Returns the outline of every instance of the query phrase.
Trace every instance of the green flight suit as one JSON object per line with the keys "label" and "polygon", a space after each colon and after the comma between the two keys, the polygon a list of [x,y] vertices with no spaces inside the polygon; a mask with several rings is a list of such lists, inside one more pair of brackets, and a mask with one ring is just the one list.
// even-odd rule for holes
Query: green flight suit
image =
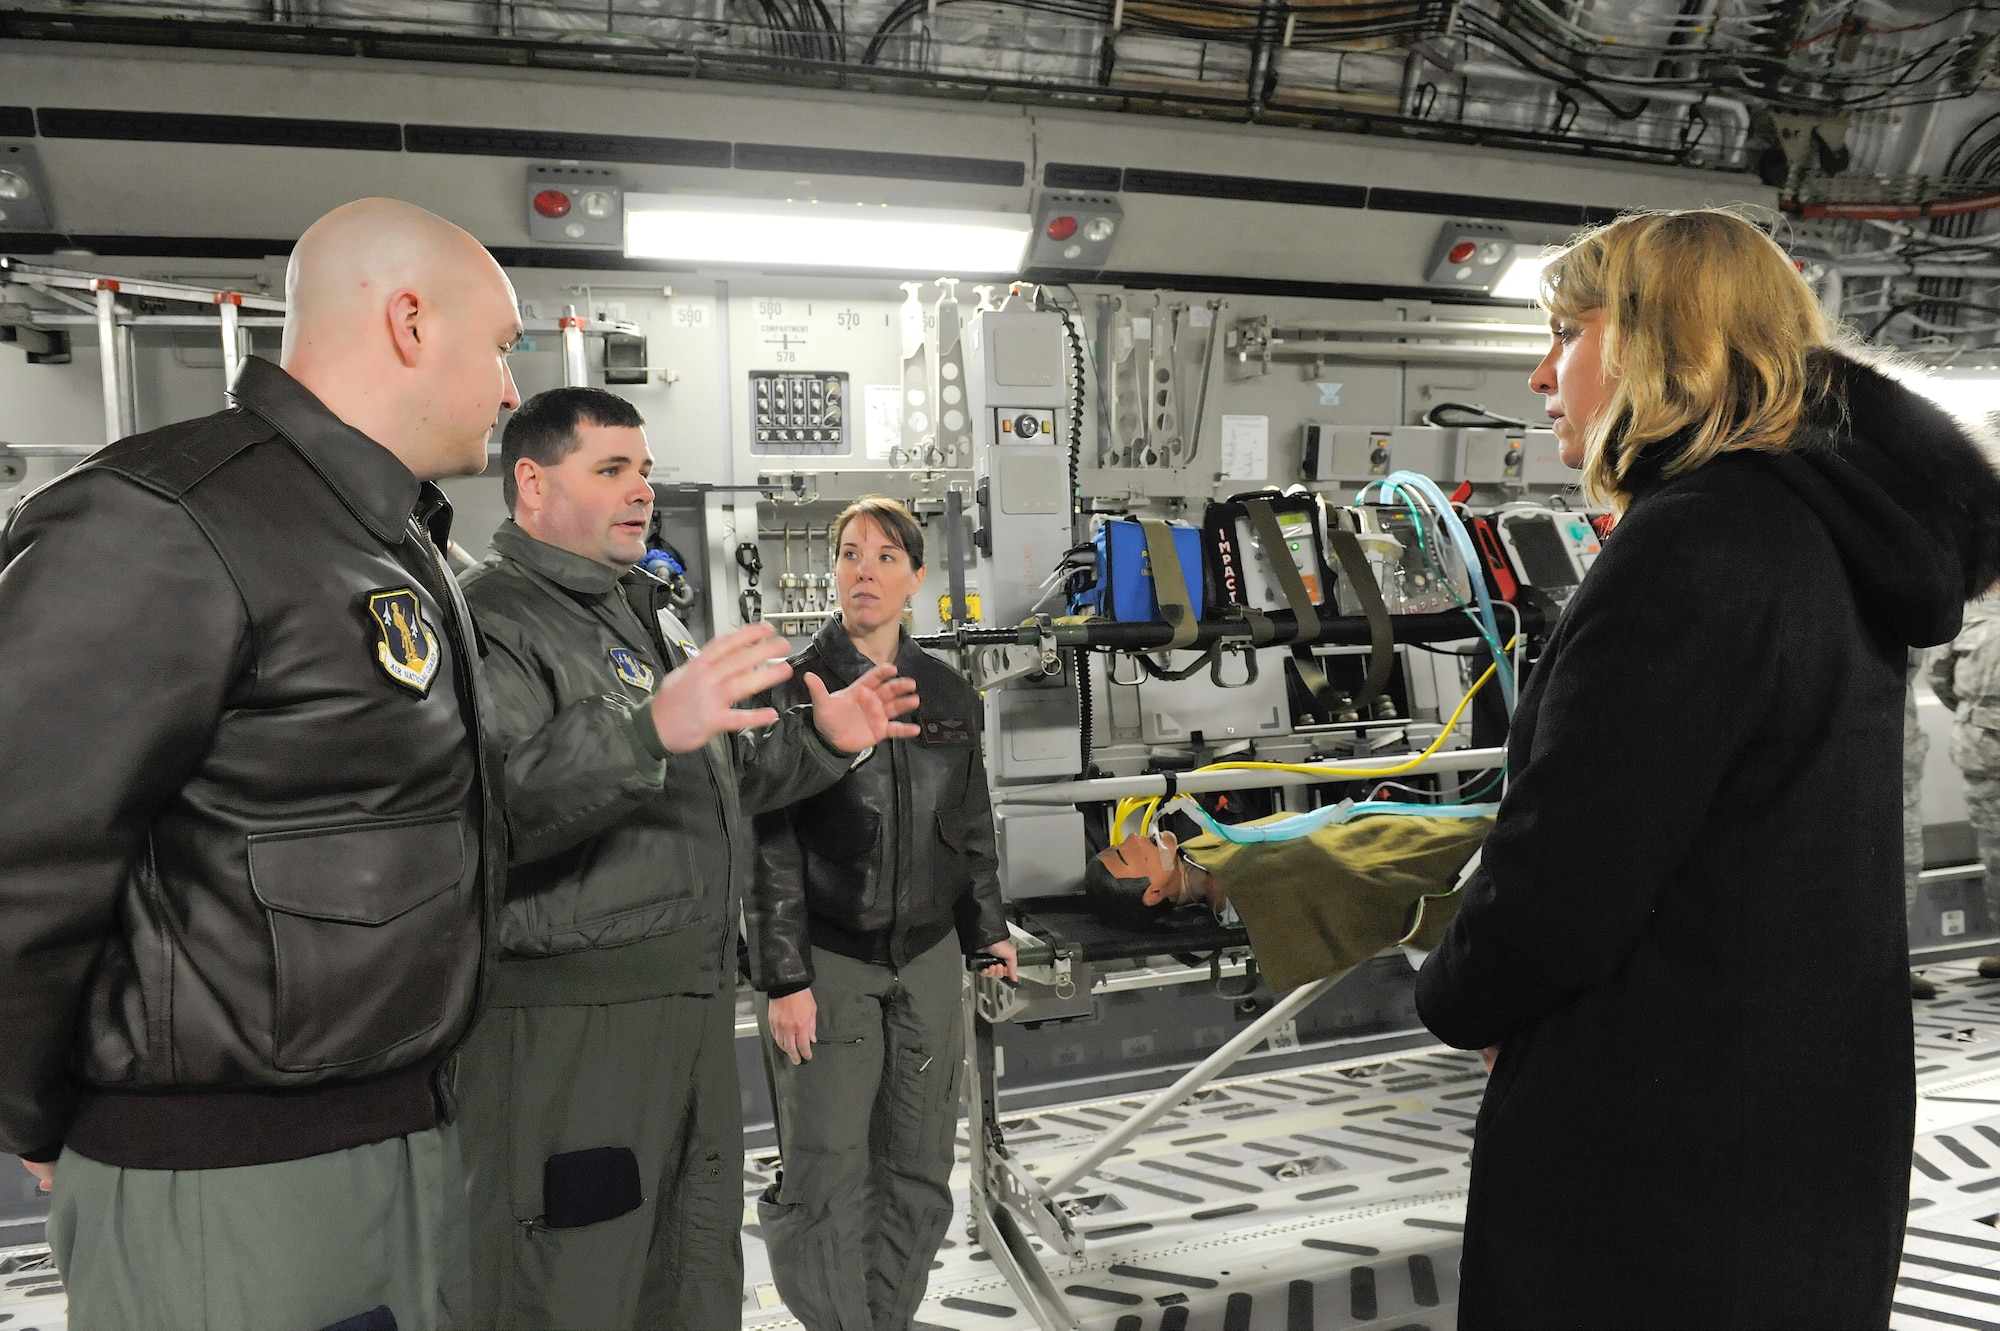
{"label": "green flight suit", "polygon": [[767,730],[719,736],[694,753],[668,754],[653,727],[649,702],[664,675],[683,666],[695,647],[667,607],[665,584],[642,570],[620,571],[539,542],[508,521],[493,538],[494,557],[464,575],[465,594],[487,648],[484,672],[501,750],[512,865],[488,1010],[461,1054],[460,1099],[472,1230],[473,1325],[546,1331],[655,1327],[681,1331],[725,1331],[741,1324],[742,1115],[733,1043],[737,919],[754,858],[751,816],[829,787],[851,764],[816,735],[808,708],[793,709]]}
{"label": "green flight suit", "polygon": [[185,1171],[115,1167],[66,1150],[59,1160],[47,1235],[68,1289],[68,1323],[75,1328],[143,1328],[160,1331],[316,1331],[348,1322],[370,1331],[393,1324],[400,1331],[465,1329],[467,1242],[456,1129],[447,1127],[291,1161],[241,1167]]}

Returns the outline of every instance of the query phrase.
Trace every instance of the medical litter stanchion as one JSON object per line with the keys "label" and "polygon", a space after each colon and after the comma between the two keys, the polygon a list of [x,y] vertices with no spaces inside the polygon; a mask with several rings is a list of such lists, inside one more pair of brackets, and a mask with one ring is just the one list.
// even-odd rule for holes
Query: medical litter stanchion
{"label": "medical litter stanchion", "polygon": [[119,351],[115,299],[121,285],[116,280],[102,279],[89,284],[95,300],[95,314],[99,345],[100,372],[107,445],[130,433]]}
{"label": "medical litter stanchion", "polygon": [[1015,1206],[1033,1204],[1032,1199],[1008,1199],[1020,1190],[1019,1167],[1010,1156],[997,1128],[997,1098],[991,1077],[992,1024],[982,1021],[977,1002],[977,973],[968,971],[963,982],[970,1206],[973,1242],[994,1261],[995,1267],[1027,1307],[1041,1331],[1080,1331],[1080,1324],[1036,1255]]}
{"label": "medical litter stanchion", "polygon": [[589,370],[584,338],[587,321],[577,315],[573,306],[568,313],[558,320],[562,346],[562,358],[565,387],[589,387]]}
{"label": "medical litter stanchion", "polygon": [[1127,1143],[1232,1066],[1296,1014],[1332,988],[1345,973],[1323,978],[1293,990],[1231,1039],[1054,1176],[1044,1187],[1051,1196],[1076,1187],[1084,1176],[1117,1153]]}
{"label": "medical litter stanchion", "polygon": [[242,351],[239,322],[242,299],[240,294],[232,292],[219,292],[214,298],[219,318],[224,382],[224,407],[230,406],[228,394],[233,387],[241,367]]}

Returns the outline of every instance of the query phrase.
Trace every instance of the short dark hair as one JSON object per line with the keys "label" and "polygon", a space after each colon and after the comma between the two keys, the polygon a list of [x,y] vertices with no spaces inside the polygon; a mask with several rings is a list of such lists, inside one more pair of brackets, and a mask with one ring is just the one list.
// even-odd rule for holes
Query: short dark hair
{"label": "short dark hair", "polygon": [[1144,876],[1122,877],[1115,875],[1101,859],[1094,856],[1087,862],[1084,883],[1084,901],[1101,921],[1119,927],[1142,929],[1175,909],[1173,903],[1165,901],[1149,905],[1143,900],[1151,882]]}
{"label": "short dark hair", "polygon": [[524,456],[544,466],[556,465],[580,445],[575,433],[580,423],[620,427],[643,427],[644,419],[629,401],[602,389],[587,387],[563,387],[542,392],[524,402],[509,420],[503,432],[501,454],[504,501],[511,515],[518,497],[514,471],[516,462]]}
{"label": "short dark hair", "polygon": [[833,520],[830,539],[832,547],[837,554],[845,528],[861,516],[873,519],[888,540],[906,553],[913,569],[922,569],[924,565],[924,542],[921,528],[907,508],[897,499],[879,495],[869,495],[854,501]]}

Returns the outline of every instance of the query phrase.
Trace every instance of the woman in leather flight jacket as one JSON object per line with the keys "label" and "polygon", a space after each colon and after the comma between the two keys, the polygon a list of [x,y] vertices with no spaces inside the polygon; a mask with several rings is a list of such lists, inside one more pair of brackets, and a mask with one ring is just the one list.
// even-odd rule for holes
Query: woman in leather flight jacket
{"label": "woman in leather flight jacket", "polygon": [[[963,1040],[960,994],[963,954],[987,953],[1014,978],[1015,960],[1001,904],[980,736],[980,698],[961,676],[908,641],[901,627],[902,608],[923,583],[922,532],[907,511],[893,500],[870,496],[847,508],[831,528],[841,610],[794,661],[796,682],[809,670],[833,683],[888,662],[919,683],[921,736],[876,747],[835,786],[786,810],[759,816],[755,888],[746,904],[747,940],[784,1169],[758,1206],[778,1292],[809,1331],[879,1331],[910,1327],[953,1210],[949,1186]],[[772,699],[781,709],[807,701],[790,681]]]}

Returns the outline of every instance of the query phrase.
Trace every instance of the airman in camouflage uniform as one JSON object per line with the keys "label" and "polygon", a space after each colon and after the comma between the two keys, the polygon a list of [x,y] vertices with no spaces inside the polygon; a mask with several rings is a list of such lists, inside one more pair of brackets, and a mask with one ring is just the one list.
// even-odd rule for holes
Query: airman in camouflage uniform
{"label": "airman in camouflage uniform", "polygon": [[[1928,676],[1936,696],[1956,714],[1950,741],[1950,755],[1965,777],[1967,810],[1985,872],[1985,890],[1990,921],[2000,924],[2000,594],[1991,593],[1967,605],[1963,630],[1952,643],[1935,651]],[[1979,965],[1981,975],[2000,978],[2000,955],[1982,959]]]}

